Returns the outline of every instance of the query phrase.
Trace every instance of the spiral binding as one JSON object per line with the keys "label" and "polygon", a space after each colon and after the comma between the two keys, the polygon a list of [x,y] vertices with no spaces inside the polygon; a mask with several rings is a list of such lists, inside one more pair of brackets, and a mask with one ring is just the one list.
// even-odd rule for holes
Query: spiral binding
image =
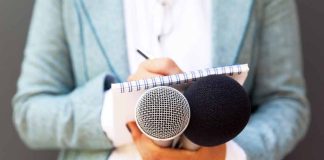
{"label": "spiral binding", "polygon": [[171,75],[167,76],[163,76],[146,79],[136,81],[126,82],[122,83],[112,84],[112,88],[117,89],[122,93],[124,93],[143,90],[141,89],[147,90],[147,89],[159,86],[171,86],[175,85],[186,84],[196,81],[200,78],[205,77],[209,75],[226,75],[230,76],[239,75],[243,73],[243,72],[247,72],[249,69],[247,64],[243,64],[241,65],[235,65],[222,67],[214,68],[209,68],[201,70],[196,71],[186,72],[179,74]]}

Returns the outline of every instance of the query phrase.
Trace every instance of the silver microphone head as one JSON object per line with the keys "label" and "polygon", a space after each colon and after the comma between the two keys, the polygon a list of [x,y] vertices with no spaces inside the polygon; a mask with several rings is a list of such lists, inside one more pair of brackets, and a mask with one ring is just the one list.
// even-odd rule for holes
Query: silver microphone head
{"label": "silver microphone head", "polygon": [[165,139],[165,141],[174,139],[183,133],[189,123],[190,117],[190,108],[188,102],[181,92],[171,87],[162,86],[150,89],[145,92],[138,101],[136,107],[135,116],[136,122],[140,130],[146,135],[152,139],[160,141]]}

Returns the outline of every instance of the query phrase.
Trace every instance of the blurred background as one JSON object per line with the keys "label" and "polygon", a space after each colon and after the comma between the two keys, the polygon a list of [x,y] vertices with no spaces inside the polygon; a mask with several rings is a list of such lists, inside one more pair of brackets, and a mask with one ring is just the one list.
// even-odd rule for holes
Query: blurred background
{"label": "blurred background", "polygon": [[[0,0],[0,160],[16,160],[20,159],[29,160],[39,160],[43,159],[50,160],[55,160],[57,157],[57,151],[33,151],[26,148],[20,140],[13,126],[12,119],[11,99],[15,92],[16,83],[20,70],[20,66],[22,59],[23,52],[33,6],[33,0]],[[285,160],[310,160],[321,159],[323,153],[324,141],[324,129],[323,125],[324,117],[324,98],[321,91],[324,91],[324,75],[322,70],[324,67],[324,0],[297,0],[299,11],[302,35],[305,69],[305,73],[308,89],[308,96],[310,100],[312,109],[312,121],[309,132],[304,140],[299,145]]]}

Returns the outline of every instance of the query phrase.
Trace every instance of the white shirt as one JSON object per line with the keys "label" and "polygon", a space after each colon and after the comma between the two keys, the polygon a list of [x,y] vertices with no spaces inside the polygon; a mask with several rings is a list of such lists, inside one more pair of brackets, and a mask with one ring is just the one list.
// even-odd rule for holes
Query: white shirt
{"label": "white shirt", "polygon": [[[131,74],[135,72],[138,66],[144,59],[136,53],[136,49],[139,49],[145,53],[152,55],[154,57],[168,57],[173,59],[183,71],[189,71],[204,68],[212,67],[211,54],[211,5],[211,0],[124,0],[124,8],[126,27],[126,32],[128,51],[128,56]],[[159,35],[162,35],[160,41],[158,39]],[[163,7],[162,3],[166,3]]]}
{"label": "white shirt", "polygon": [[[174,60],[183,71],[188,71],[212,67],[211,22],[212,13],[211,0],[124,0],[124,7],[125,23],[129,64],[131,73],[134,74],[138,66],[144,59],[135,51],[138,49],[154,57],[168,57]],[[141,159],[133,143],[122,147],[118,145],[109,158],[109,160],[126,160]],[[226,160],[246,160],[246,155],[242,148],[232,140],[226,144]],[[104,106],[102,117],[109,117],[110,114],[115,114],[108,109],[115,106]],[[103,128],[105,132],[109,135],[109,129]],[[115,123],[108,121],[102,121],[102,123]],[[103,124],[101,126],[108,126]]]}

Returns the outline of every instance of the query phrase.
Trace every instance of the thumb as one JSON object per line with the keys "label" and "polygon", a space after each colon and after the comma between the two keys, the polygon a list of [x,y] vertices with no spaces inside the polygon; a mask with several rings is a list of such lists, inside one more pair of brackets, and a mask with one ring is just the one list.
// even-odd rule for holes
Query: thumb
{"label": "thumb", "polygon": [[137,126],[137,125],[135,121],[131,121],[133,122],[128,122],[126,125],[126,126],[130,132],[132,136],[133,140],[134,141],[135,141],[141,137],[142,133],[138,127]]}

